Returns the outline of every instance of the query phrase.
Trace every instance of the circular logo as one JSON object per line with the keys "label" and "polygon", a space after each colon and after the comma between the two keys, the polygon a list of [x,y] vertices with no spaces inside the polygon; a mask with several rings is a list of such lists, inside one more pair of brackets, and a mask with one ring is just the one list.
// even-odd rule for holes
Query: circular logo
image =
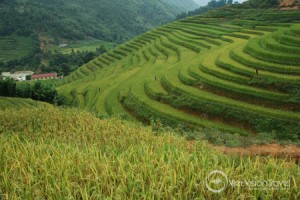
{"label": "circular logo", "polygon": [[210,172],[208,176],[206,178],[206,185],[207,189],[214,193],[219,193],[225,190],[228,184],[228,179],[227,175],[223,172],[219,170],[215,170],[211,172]]}

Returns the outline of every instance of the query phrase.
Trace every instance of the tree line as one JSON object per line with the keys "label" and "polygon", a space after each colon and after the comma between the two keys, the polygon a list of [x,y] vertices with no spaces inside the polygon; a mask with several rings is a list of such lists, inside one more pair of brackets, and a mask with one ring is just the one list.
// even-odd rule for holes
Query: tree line
{"label": "tree line", "polygon": [[62,75],[66,76],[79,67],[108,51],[104,45],[102,45],[97,48],[95,52],[91,51],[77,51],[75,52],[72,48],[72,52],[69,54],[64,54],[59,51],[50,52],[45,52],[43,55],[44,58],[49,61],[49,62],[48,66],[44,65],[40,66],[41,71],[46,73],[55,71],[58,75]]}
{"label": "tree line", "polygon": [[73,41],[91,38],[118,43],[122,43],[131,38],[137,35],[147,31],[156,26],[166,22],[170,21],[179,13],[176,7],[163,1],[151,0],[144,1],[136,0],[125,1],[121,0],[98,1],[92,0],[74,0],[71,2],[59,0],[28,0],[24,1],[16,0],[0,0],[0,36],[5,36],[13,34],[24,36],[29,36],[33,34],[41,34],[49,36],[56,40],[62,38]]}
{"label": "tree line", "polygon": [[34,82],[16,82],[15,80],[11,79],[6,79],[4,80],[0,80],[0,96],[9,97],[30,98],[34,100],[42,101],[58,105],[62,105],[64,102],[63,98],[59,96],[55,88],[54,84],[47,83],[43,83],[39,81],[32,83]]}

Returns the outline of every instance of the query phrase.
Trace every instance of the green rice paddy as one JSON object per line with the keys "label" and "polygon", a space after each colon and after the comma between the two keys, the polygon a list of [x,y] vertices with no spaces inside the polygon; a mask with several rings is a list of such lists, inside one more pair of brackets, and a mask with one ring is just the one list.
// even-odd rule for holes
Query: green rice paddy
{"label": "green rice paddy", "polygon": [[5,37],[1,36],[0,39],[0,61],[5,62],[6,62],[13,59],[18,59],[23,57],[27,55],[32,49],[32,40],[30,37],[12,36],[7,36]]}
{"label": "green rice paddy", "polygon": [[[207,18],[198,16],[174,22],[157,28],[121,45],[107,53],[84,65],[58,84],[59,93],[67,98],[72,105],[103,115],[118,115],[127,118],[133,118],[146,122],[158,118],[165,124],[175,127],[179,125],[189,127],[218,129],[224,132],[235,133],[246,135],[263,132],[275,132],[278,139],[294,140],[300,138],[300,98],[299,94],[300,82],[300,57],[299,24],[284,23],[276,24],[265,24],[249,20],[245,22],[246,26],[238,24],[236,20],[220,20],[216,18]],[[251,27],[250,23],[259,25]]]}

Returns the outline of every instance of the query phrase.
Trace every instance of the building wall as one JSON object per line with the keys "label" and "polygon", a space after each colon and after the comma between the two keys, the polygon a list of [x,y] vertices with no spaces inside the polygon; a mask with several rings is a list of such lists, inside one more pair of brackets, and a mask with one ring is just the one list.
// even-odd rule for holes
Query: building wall
{"label": "building wall", "polygon": [[52,76],[50,77],[46,77],[36,78],[31,79],[33,80],[45,80],[54,79],[58,77]]}
{"label": "building wall", "polygon": [[33,72],[29,71],[22,71],[24,72],[18,71],[20,72],[17,72],[13,74],[12,74],[9,72],[2,72],[2,76],[5,78],[14,78],[12,79],[20,81],[24,81],[26,80],[26,76],[28,75],[32,75]]}

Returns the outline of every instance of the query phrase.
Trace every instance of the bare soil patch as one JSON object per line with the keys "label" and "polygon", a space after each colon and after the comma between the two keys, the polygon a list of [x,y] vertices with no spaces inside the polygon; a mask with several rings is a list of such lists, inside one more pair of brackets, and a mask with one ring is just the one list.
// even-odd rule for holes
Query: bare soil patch
{"label": "bare soil patch", "polygon": [[300,7],[300,0],[282,0],[280,4],[281,10],[298,10]]}
{"label": "bare soil patch", "polygon": [[295,145],[286,145],[286,146],[278,144],[267,144],[265,145],[254,145],[247,147],[235,147],[217,146],[213,146],[211,147],[215,149],[222,152],[222,153],[231,155],[250,156],[254,156],[258,155],[260,156],[264,156],[285,157],[294,158],[299,164],[300,160],[300,147],[299,147]]}

